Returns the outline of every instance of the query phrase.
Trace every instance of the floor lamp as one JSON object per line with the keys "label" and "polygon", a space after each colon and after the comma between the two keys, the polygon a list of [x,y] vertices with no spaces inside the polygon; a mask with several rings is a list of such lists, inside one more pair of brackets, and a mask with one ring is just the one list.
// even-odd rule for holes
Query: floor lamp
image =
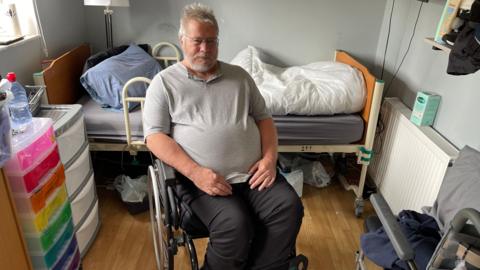
{"label": "floor lamp", "polygon": [[105,18],[106,35],[107,47],[109,49],[113,48],[112,24],[112,18],[113,10],[109,8],[112,7],[129,7],[129,0],[84,0],[84,5],[87,6],[104,6],[105,8],[104,12]]}

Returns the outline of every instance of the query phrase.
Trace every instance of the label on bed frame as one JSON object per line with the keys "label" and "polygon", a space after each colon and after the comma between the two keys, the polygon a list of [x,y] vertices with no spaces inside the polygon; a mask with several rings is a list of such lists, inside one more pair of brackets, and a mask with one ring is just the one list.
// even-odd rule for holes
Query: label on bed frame
{"label": "label on bed frame", "polygon": [[360,164],[365,165],[369,165],[371,159],[373,154],[373,151],[365,148],[364,146],[360,146],[359,149],[357,163]]}
{"label": "label on bed frame", "polygon": [[311,146],[313,145],[302,145],[300,151],[302,152],[311,151],[313,147]]}

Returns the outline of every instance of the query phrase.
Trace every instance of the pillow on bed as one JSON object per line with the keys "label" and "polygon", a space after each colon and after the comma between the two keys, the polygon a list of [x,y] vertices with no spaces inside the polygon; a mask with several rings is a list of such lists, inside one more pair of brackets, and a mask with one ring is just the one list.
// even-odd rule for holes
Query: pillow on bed
{"label": "pillow on bed", "polygon": [[[123,45],[116,47],[103,51],[102,51],[90,56],[86,61],[84,67],[82,74],[83,73],[87,71],[87,70],[95,66],[105,60],[111,57],[119,54],[125,51],[129,46],[130,45]],[[145,51],[145,52],[149,53],[149,45],[147,44],[139,44],[137,45]]]}
{"label": "pillow on bed", "polygon": [[[124,52],[115,56],[108,58],[92,68],[88,70],[81,76],[80,81],[92,98],[103,107],[118,110],[122,110],[122,90],[125,83],[132,78],[137,77],[145,77],[152,79],[161,69],[159,63],[142,49],[136,45],[130,45]],[[140,83],[134,83],[129,89],[129,96],[144,97],[147,89],[147,85]]]}
{"label": "pillow on bed", "polygon": [[447,172],[443,181],[437,198],[429,214],[433,216],[437,221],[439,227],[445,231],[449,227],[448,225],[458,211],[464,208],[473,208],[480,212],[480,152],[467,146],[465,146],[460,152],[458,157],[452,167],[448,168]]}

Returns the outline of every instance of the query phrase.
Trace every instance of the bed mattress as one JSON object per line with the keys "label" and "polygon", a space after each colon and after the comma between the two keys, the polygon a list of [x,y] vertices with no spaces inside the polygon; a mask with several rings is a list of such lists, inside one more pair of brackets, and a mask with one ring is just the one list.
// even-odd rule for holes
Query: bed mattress
{"label": "bed mattress", "polygon": [[341,144],[348,144],[359,141],[362,138],[364,126],[363,119],[357,114],[340,114],[342,115],[324,116],[273,116],[277,129],[280,145],[295,145],[318,144],[324,145]]}
{"label": "bed mattress", "polygon": [[[362,138],[364,126],[362,118],[357,114],[340,114],[342,115],[324,116],[273,116],[278,132],[280,145],[317,144],[322,144],[326,145],[337,144],[348,144],[358,141]],[[126,142],[126,134],[124,125],[123,112],[110,111],[102,108],[89,97],[85,96],[80,99],[79,103],[83,105],[84,117],[85,117],[87,133],[90,140],[109,142]],[[139,109],[130,113],[132,139],[137,140],[143,140],[143,134],[141,120],[141,111]]]}
{"label": "bed mattress", "polygon": [[[90,140],[109,142],[126,142],[126,135],[123,112],[110,110],[103,108],[88,96],[84,96],[77,102],[82,105],[86,124],[87,133]],[[141,118],[141,111],[139,107],[130,113],[131,136],[133,140],[143,140],[143,132]]]}

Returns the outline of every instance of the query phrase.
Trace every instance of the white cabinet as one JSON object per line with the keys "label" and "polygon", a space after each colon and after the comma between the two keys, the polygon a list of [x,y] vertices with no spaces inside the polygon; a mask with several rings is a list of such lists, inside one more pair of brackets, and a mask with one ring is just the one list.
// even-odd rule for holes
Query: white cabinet
{"label": "white cabinet", "polygon": [[94,240],[100,226],[98,208],[98,198],[96,193],[93,169],[89,151],[88,139],[86,134],[84,120],[81,105],[75,104],[71,105],[50,105],[42,106],[39,115],[41,117],[51,117],[54,121],[54,130],[57,141],[60,154],[60,158],[65,167],[66,185],[68,196],[71,203],[74,228],[80,250],[81,256],[83,257]]}

